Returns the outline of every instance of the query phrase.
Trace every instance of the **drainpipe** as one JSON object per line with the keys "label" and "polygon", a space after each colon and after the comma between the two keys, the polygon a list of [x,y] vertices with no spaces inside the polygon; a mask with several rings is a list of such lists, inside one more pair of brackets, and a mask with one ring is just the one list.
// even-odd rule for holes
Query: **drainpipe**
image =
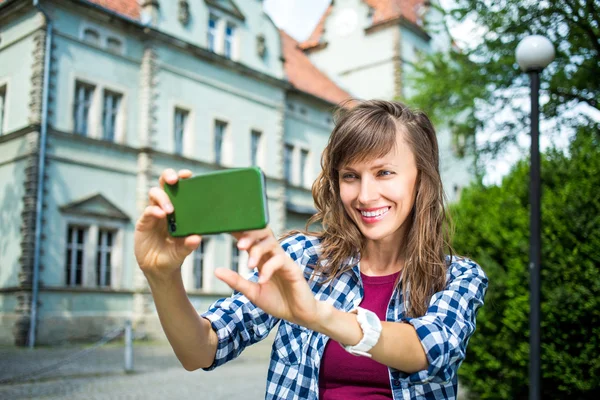
{"label": "drainpipe", "polygon": [[52,23],[48,15],[40,5],[38,0],[33,0],[33,5],[43,15],[46,22],[47,32],[46,36],[44,60],[44,67],[42,93],[42,106],[38,158],[36,211],[34,253],[32,285],[31,311],[28,344],[29,348],[33,349],[35,345],[36,335],[37,311],[39,279],[42,227],[42,221],[44,190],[44,184],[46,153],[47,143],[48,109],[49,86],[50,72],[51,48],[53,29]]}

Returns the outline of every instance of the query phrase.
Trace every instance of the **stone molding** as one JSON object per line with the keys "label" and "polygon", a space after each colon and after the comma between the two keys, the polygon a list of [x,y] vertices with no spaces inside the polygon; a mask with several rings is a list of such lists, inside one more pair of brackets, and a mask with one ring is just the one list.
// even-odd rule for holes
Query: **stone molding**
{"label": "stone molding", "polygon": [[29,107],[29,124],[40,124],[41,120],[43,96],[44,74],[45,43],[47,34],[45,29],[40,29],[33,34],[34,45],[33,56],[33,62],[31,68],[31,83]]}
{"label": "stone molding", "polygon": [[394,75],[393,79],[394,85],[394,99],[402,98],[403,91],[402,54],[402,42],[401,31],[399,27],[394,31],[393,46],[393,67]]}

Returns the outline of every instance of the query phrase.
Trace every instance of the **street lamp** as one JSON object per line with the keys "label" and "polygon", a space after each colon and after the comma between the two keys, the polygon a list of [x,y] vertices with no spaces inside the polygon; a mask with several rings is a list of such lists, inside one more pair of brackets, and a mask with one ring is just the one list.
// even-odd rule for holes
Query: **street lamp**
{"label": "street lamp", "polygon": [[530,400],[539,400],[541,392],[540,383],[540,355],[541,351],[540,338],[540,274],[541,252],[541,189],[540,166],[539,137],[539,99],[540,73],[555,58],[555,52],[552,44],[547,38],[537,35],[525,37],[518,45],[516,49],[516,58],[520,68],[530,76],[531,84],[531,132],[530,199],[530,262],[529,266],[530,272],[530,343],[529,396]]}

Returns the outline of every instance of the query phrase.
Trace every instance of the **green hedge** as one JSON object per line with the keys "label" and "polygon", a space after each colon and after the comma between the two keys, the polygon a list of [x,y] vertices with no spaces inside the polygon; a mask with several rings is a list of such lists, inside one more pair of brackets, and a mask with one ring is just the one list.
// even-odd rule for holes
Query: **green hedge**
{"label": "green hedge", "polygon": [[[567,154],[552,149],[542,157],[542,316],[541,328],[542,342],[542,399],[600,399],[600,137],[597,127],[579,131],[572,141]],[[456,227],[454,246],[457,253],[473,257],[488,274],[490,282],[485,304],[478,316],[476,331],[468,347],[466,359],[459,372],[461,383],[466,385],[474,398],[497,399],[526,399],[528,395],[529,335],[529,277],[527,268],[529,256],[529,160],[524,160],[516,165],[500,186],[474,185],[464,191],[460,201],[451,208]]]}

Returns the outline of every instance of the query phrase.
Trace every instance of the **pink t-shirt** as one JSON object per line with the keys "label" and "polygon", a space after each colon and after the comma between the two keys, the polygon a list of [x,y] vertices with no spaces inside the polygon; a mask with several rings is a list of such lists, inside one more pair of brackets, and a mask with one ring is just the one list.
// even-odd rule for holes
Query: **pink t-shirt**
{"label": "pink t-shirt", "polygon": [[[321,361],[319,381],[319,399],[324,400],[342,400],[367,398],[372,399],[393,399],[388,367],[369,358],[360,356],[354,356],[343,349],[339,343],[329,339]],[[380,320],[385,321],[387,309],[399,272],[391,275],[374,277],[361,274],[364,290],[364,296],[360,306],[376,313]]]}

